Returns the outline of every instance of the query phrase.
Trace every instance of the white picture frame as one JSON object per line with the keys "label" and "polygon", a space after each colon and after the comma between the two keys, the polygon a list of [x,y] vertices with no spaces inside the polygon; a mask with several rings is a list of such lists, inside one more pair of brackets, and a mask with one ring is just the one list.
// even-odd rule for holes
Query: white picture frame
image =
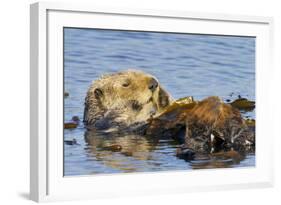
{"label": "white picture frame", "polygon": [[[273,19],[269,17],[246,16],[176,11],[166,11],[114,8],[98,8],[93,5],[62,3],[53,3],[39,2],[31,5],[30,20],[30,63],[31,67],[30,102],[31,113],[30,156],[30,198],[35,201],[51,201],[55,200],[88,199],[107,197],[180,192],[229,189],[273,186],[273,132],[269,128],[272,117],[271,113],[267,109],[270,105],[269,91],[271,87],[270,80],[272,76],[272,69]],[[153,31],[165,31],[214,34],[225,35],[235,35],[256,36],[256,102],[257,106],[256,115],[257,122],[256,127],[256,166],[250,168],[163,172],[103,175],[91,176],[63,177],[62,167],[63,159],[63,133],[62,108],[63,104],[62,57],[62,30],[63,26],[75,27],[119,29]]]}

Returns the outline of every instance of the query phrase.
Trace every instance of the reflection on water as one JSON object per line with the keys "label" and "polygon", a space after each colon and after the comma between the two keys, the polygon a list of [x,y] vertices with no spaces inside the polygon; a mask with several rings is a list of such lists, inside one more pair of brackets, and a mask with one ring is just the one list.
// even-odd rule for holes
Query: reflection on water
{"label": "reflection on water", "polygon": [[[138,68],[157,77],[161,84],[172,94],[175,99],[187,96],[193,96],[198,100],[211,95],[217,95],[225,99],[232,100],[239,95],[255,101],[255,39],[246,37],[234,37],[203,35],[189,35],[137,32],[133,32],[87,29],[74,29],[66,28],[64,34],[64,52],[65,56],[64,63],[64,72],[65,90],[69,92],[69,96],[64,101],[65,120],[70,120],[74,115],[83,120],[84,99],[89,85],[102,74],[114,72],[128,68]],[[255,150],[248,150],[230,151],[226,153],[216,153],[208,155],[197,155],[195,160],[187,161],[176,157],[176,150],[179,144],[171,139],[158,139],[129,134],[111,134],[97,133],[86,130],[81,122],[76,129],[64,129],[64,136],[65,140],[77,139],[77,145],[64,145],[64,172],[65,176],[96,174],[133,172],[156,171],[186,170],[208,168],[246,167],[255,165]],[[243,113],[244,117],[255,118],[255,111]],[[120,145],[122,149],[112,149],[111,145]]]}
{"label": "reflection on water", "polygon": [[[85,140],[88,144],[86,147],[87,153],[99,161],[103,162],[104,165],[113,169],[125,172],[133,172],[155,170],[176,170],[176,159],[175,157],[171,163],[166,161],[167,154],[174,155],[174,150],[180,145],[172,139],[164,139],[154,138],[130,134],[123,135],[119,133],[98,133],[94,131],[85,131]],[[243,147],[239,150],[221,151],[216,153],[206,154],[196,154],[194,160],[186,160],[192,169],[221,168],[228,168],[239,165],[241,161],[246,159],[246,156],[254,154],[254,149],[249,146],[247,150]],[[161,162],[160,158],[165,159]]]}
{"label": "reflection on water", "polygon": [[[146,139],[145,137],[136,135],[129,135],[123,136],[119,134],[114,135],[114,134],[107,135],[103,133],[97,133],[93,131],[86,131],[85,134],[85,139],[88,144],[87,151],[95,156],[96,159],[103,162],[107,166],[118,170],[122,170],[128,172],[136,171],[142,167],[140,166],[144,166],[145,162],[151,160],[152,156],[153,157],[151,153],[154,151],[157,145],[157,141],[150,139]],[[114,147],[109,147],[112,145],[118,145],[123,148],[119,151],[115,151]],[[130,163],[133,161],[138,161],[138,165],[135,163]]]}

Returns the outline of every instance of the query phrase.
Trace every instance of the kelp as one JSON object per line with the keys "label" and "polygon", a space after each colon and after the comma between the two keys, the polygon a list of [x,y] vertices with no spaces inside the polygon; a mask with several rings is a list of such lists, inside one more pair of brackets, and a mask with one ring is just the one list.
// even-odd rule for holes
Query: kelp
{"label": "kelp", "polygon": [[68,92],[64,92],[64,97],[68,97],[69,95],[69,93]]}
{"label": "kelp", "polygon": [[247,126],[251,127],[255,127],[255,120],[253,119],[246,119],[245,122],[247,125]]}
{"label": "kelp", "polygon": [[235,100],[230,103],[232,106],[240,110],[249,111],[253,110],[254,108],[255,110],[255,102],[253,101],[251,101],[245,98],[239,98]]}
{"label": "kelp", "polygon": [[71,140],[64,140],[64,143],[67,145],[79,145],[77,142],[77,140],[75,138]]}
{"label": "kelp", "polygon": [[75,122],[65,122],[64,125],[64,129],[72,129],[77,128],[78,124]]}
{"label": "kelp", "polygon": [[67,122],[64,123],[64,129],[73,129],[77,128],[78,124],[79,126],[80,118],[77,116],[73,116],[71,120]]}
{"label": "kelp", "polygon": [[159,116],[163,116],[168,113],[174,112],[175,110],[182,109],[189,109],[193,108],[196,104],[197,103],[192,96],[188,96],[188,97],[181,98],[175,101],[162,112]]}

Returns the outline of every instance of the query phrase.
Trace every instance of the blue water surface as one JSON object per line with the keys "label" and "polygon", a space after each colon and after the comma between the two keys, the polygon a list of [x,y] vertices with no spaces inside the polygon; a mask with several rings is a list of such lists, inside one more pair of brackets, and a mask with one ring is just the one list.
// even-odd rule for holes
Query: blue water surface
{"label": "blue water surface", "polygon": [[[175,99],[187,96],[193,96],[198,100],[214,95],[219,96],[224,99],[234,99],[239,95],[255,101],[255,38],[251,37],[220,36],[212,35],[186,34],[123,31],[90,29],[64,28],[64,88],[70,95],[64,100],[64,115],[66,121],[71,119],[75,115],[83,119],[84,99],[88,88],[92,81],[105,73],[111,73],[130,68],[139,69],[156,76],[159,81],[172,95]],[[80,145],[64,145],[64,172],[65,176],[74,175],[85,175],[103,173],[116,173],[150,171],[162,171],[194,169],[193,162],[187,162],[176,157],[175,152],[177,145],[169,140],[165,140],[155,143],[137,136],[125,136],[119,139],[104,139],[98,136],[97,143],[109,143],[116,142],[126,144],[125,149],[127,154],[100,150],[95,146],[87,144],[84,139],[85,130],[81,122],[78,128],[64,131],[64,139],[69,140],[75,138]],[[250,154],[238,163],[230,164],[226,162],[224,167],[246,167],[255,165],[255,154]],[[255,112],[244,113],[245,117],[255,118]],[[204,168],[217,168],[211,164]]]}

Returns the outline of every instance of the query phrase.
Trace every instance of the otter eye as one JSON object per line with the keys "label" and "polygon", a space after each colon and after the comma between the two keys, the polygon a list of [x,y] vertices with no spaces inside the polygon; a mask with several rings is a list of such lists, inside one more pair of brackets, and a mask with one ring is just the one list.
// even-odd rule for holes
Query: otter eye
{"label": "otter eye", "polygon": [[121,85],[124,87],[128,87],[130,84],[130,82],[125,82]]}

